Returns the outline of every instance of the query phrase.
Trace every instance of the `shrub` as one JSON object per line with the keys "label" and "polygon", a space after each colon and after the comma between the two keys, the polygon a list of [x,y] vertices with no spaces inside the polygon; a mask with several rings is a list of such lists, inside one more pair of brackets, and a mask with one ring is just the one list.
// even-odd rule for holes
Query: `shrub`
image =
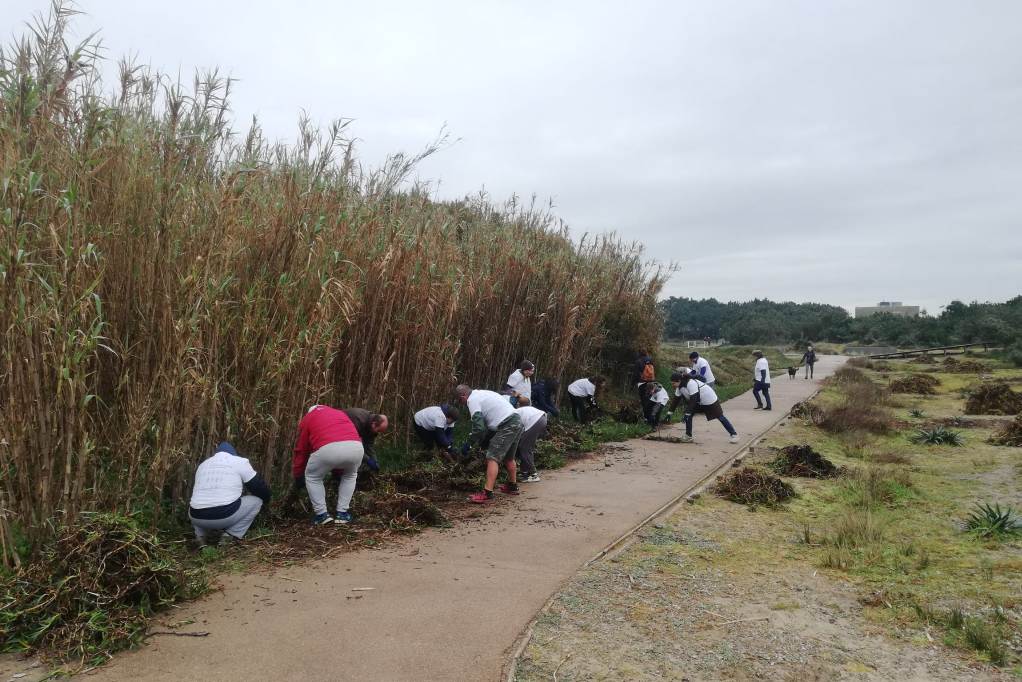
{"label": "shrub", "polygon": [[965,527],[967,531],[979,537],[989,539],[1000,539],[1019,536],[1022,532],[1022,523],[1013,508],[1009,506],[1002,510],[998,503],[977,503],[974,509],[965,520]]}
{"label": "shrub", "polygon": [[937,445],[948,445],[956,447],[962,446],[964,442],[960,432],[949,430],[940,425],[931,429],[919,429],[914,435],[910,436],[910,441],[916,444]]}
{"label": "shrub", "polygon": [[827,382],[838,385],[859,384],[867,384],[872,383],[868,376],[858,368],[845,366],[836,370]]}

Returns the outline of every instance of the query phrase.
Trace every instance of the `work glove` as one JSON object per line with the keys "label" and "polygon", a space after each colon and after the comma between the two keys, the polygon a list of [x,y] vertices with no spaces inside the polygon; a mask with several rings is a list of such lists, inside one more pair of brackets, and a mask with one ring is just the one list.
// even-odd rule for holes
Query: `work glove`
{"label": "work glove", "polygon": [[664,423],[670,423],[672,418],[672,414],[674,414],[670,411],[668,411],[665,416],[663,420]]}
{"label": "work glove", "polygon": [[380,467],[377,460],[371,456],[365,456],[365,463],[367,467],[370,471],[377,472],[380,470]]}

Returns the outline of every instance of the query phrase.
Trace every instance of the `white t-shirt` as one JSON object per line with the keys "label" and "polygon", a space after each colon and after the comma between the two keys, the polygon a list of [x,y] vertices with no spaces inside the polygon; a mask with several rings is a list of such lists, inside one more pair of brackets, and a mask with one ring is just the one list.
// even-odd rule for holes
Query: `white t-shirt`
{"label": "white t-shirt", "polygon": [[666,406],[669,401],[669,395],[663,386],[660,386],[658,390],[653,393],[650,398],[651,401]]}
{"label": "white t-shirt", "polygon": [[447,417],[440,406],[432,406],[423,409],[415,413],[414,418],[415,424],[424,429],[429,430],[445,430],[450,426],[448,422]]}
{"label": "white t-shirt", "polygon": [[488,390],[476,389],[469,394],[467,404],[469,412],[473,416],[477,413],[481,413],[487,430],[495,431],[500,423],[515,413],[515,409],[511,405],[506,396]]}
{"label": "white t-shirt", "polygon": [[525,406],[517,408],[516,412],[520,415],[523,423],[524,430],[527,430],[536,424],[540,419],[546,415],[545,411],[529,406]]}
{"label": "white t-shirt", "polygon": [[771,380],[769,366],[767,359],[763,357],[756,360],[754,371],[754,381],[760,381],[761,373],[762,370],[766,370],[765,380],[764,384],[770,384]]}
{"label": "white t-shirt", "polygon": [[571,383],[568,388],[569,394],[578,397],[595,396],[596,386],[587,378],[581,378]]}
{"label": "white t-shirt", "polygon": [[244,484],[256,476],[256,472],[247,459],[224,452],[217,452],[199,465],[197,469],[190,504],[193,509],[201,509],[226,505],[238,500],[242,495]]}
{"label": "white t-shirt", "polygon": [[519,394],[531,399],[531,388],[532,384],[530,378],[525,376],[521,370],[516,370],[508,377],[507,384],[511,390]]}
{"label": "white t-shirt", "polygon": [[712,388],[703,382],[690,379],[686,382],[681,383],[674,393],[687,399],[698,391],[699,397],[699,403],[702,405],[710,405],[718,401],[718,396]]}
{"label": "white t-shirt", "polygon": [[[699,373],[703,381],[707,383],[713,383],[715,379],[708,361],[700,355],[691,369],[696,372]],[[705,367],[705,373],[703,370]]]}

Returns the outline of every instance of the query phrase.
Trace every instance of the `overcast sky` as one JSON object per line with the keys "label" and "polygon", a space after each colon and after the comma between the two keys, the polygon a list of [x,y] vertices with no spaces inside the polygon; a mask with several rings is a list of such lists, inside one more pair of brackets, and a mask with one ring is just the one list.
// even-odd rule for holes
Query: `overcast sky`
{"label": "overcast sky", "polygon": [[[270,138],[291,139],[300,109],[322,122],[352,117],[364,161],[375,162],[391,151],[418,151],[446,125],[458,142],[420,166],[418,177],[439,182],[437,194],[455,198],[484,189],[498,201],[515,193],[550,200],[575,234],[607,230],[644,243],[651,258],[681,266],[664,293],[676,296],[817,301],[850,307],[891,299],[923,305],[933,314],[951,299],[1004,300],[1022,292],[1022,1],[1006,0],[649,2],[421,1],[328,2],[79,0],[78,34],[99,29],[111,60],[130,53],[162,70],[189,75],[197,68],[218,66],[238,79],[232,108],[242,123],[256,113]],[[0,0],[0,22],[11,36],[46,0]]]}

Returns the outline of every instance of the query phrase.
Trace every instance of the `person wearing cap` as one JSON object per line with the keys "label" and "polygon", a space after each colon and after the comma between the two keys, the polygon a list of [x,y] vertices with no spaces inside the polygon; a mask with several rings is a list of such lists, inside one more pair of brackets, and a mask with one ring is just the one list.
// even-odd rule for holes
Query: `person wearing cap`
{"label": "person wearing cap", "polygon": [[813,367],[817,359],[815,352],[811,343],[809,344],[806,351],[802,357],[801,361],[805,366],[806,370],[805,375],[805,379],[813,378]]}
{"label": "person wearing cap", "polygon": [[[329,523],[348,524],[354,520],[350,510],[350,503],[356,487],[358,469],[363,460],[365,451],[358,429],[346,412],[324,405],[314,405],[300,421],[299,430],[292,461],[292,474],[295,481],[294,489],[306,487],[314,514],[312,521],[314,525]],[[340,470],[336,515],[332,519],[327,511],[324,478],[334,470]]]}
{"label": "person wearing cap", "polygon": [[665,388],[658,382],[649,382],[644,385],[644,398],[643,409],[644,417],[648,425],[653,428],[657,427],[661,420],[661,416],[669,401],[669,395]]}
{"label": "person wearing cap", "polygon": [[537,382],[532,388],[531,405],[555,417],[559,417],[559,410],[554,402],[557,396],[559,385],[559,381],[555,378],[548,377]]}
{"label": "person wearing cap", "polygon": [[671,377],[671,382],[675,390],[675,398],[667,415],[668,420],[680,402],[685,401],[684,421],[685,425],[685,435],[680,438],[682,442],[693,442],[693,419],[695,414],[700,413],[706,416],[707,421],[716,419],[721,423],[730,436],[729,443],[739,443],[739,435],[731,423],[724,414],[722,406],[718,397],[713,388],[693,374],[674,372]]}
{"label": "person wearing cap", "polygon": [[463,452],[467,452],[473,445],[479,443],[489,434],[490,438],[486,450],[486,477],[483,489],[469,497],[470,503],[483,504],[492,500],[501,461],[507,470],[509,481],[500,486],[500,491],[512,495],[519,495],[515,452],[523,431],[522,419],[504,396],[489,390],[474,389],[462,383],[456,389],[457,397],[462,404],[466,405],[471,416],[471,430]]}
{"label": "person wearing cap", "polygon": [[[769,411],[772,410],[771,400],[769,390],[771,382],[769,364],[761,350],[754,350],[753,355],[756,359],[754,367],[754,374],[753,395],[758,406],[753,409]],[[765,401],[765,408],[760,397],[761,392]]]}
{"label": "person wearing cap", "polygon": [[693,351],[689,356],[691,367],[691,371],[695,373],[699,379],[711,387],[715,387],[715,379],[709,362],[697,352]]}
{"label": "person wearing cap", "polygon": [[525,360],[520,363],[519,367],[509,376],[505,385],[505,390],[514,395],[524,396],[531,399],[532,387],[531,377],[535,374],[535,366],[531,361]]}
{"label": "person wearing cap", "polygon": [[528,405],[518,407],[516,411],[522,420],[523,431],[517,445],[516,457],[521,460],[521,468],[518,475],[521,482],[539,482],[540,478],[535,466],[534,457],[537,441],[546,435],[548,415],[544,410]]}
{"label": "person wearing cap", "polygon": [[458,417],[458,409],[449,403],[425,408],[416,412],[413,418],[415,432],[425,448],[430,451],[435,446],[449,462],[455,461],[452,438],[453,434],[453,426]]}
{"label": "person wearing cap", "polygon": [[586,421],[589,411],[597,409],[596,397],[606,380],[603,376],[597,375],[592,377],[581,378],[571,383],[568,387],[568,393],[574,417],[580,423]]}
{"label": "person wearing cap", "polygon": [[229,442],[224,441],[219,444],[212,455],[197,466],[189,507],[189,517],[198,543],[202,546],[208,545],[209,531],[221,531],[219,545],[225,545],[244,537],[262,507],[271,501],[271,490],[246,458],[240,456]]}

